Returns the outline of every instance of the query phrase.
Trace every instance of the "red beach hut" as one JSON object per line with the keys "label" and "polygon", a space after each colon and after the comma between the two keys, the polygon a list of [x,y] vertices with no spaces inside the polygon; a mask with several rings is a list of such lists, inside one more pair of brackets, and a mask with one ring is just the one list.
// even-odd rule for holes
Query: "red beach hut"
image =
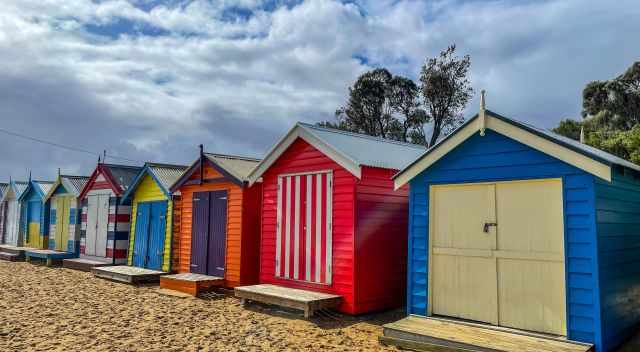
{"label": "red beach hut", "polygon": [[392,176],[424,152],[424,147],[390,140],[298,123],[271,150],[249,176],[250,182],[263,182],[260,264],[260,285],[236,288],[236,296],[244,299],[274,303],[305,310],[305,315],[313,315],[313,310],[324,308],[322,301],[338,302],[338,310],[352,315],[401,306],[405,298],[407,235],[408,187],[394,191]]}

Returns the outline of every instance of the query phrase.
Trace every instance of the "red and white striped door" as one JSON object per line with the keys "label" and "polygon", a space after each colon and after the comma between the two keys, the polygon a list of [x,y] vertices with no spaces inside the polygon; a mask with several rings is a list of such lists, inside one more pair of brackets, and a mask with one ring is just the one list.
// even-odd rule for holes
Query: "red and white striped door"
{"label": "red and white striped door", "polygon": [[276,249],[276,258],[275,273],[276,277],[321,284],[331,284],[332,242],[332,171],[325,171],[306,174],[283,175],[278,177]]}

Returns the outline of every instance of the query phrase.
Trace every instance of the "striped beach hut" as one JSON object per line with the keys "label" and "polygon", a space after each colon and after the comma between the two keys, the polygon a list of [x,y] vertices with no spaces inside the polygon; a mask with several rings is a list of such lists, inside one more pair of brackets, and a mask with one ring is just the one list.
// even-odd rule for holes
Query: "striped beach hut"
{"label": "striped beach hut", "polygon": [[[426,152],[393,178],[397,189],[410,183],[408,286],[407,292],[409,320],[424,317],[423,332],[432,330],[433,316],[470,320],[496,326],[562,336],[569,340],[594,344],[596,351],[611,351],[633,334],[640,323],[640,227],[640,166],[576,141],[481,108],[480,113]],[[398,324],[398,330],[410,324]]]}
{"label": "striped beach hut", "polygon": [[9,246],[18,247],[24,245],[20,234],[20,225],[21,203],[19,202],[19,198],[26,189],[28,185],[28,182],[10,181],[3,192],[0,202],[4,208],[4,220],[2,225],[3,229],[2,244]]}
{"label": "striped beach hut", "polygon": [[47,205],[44,201],[44,197],[50,190],[54,183],[50,181],[40,181],[32,180],[28,182],[26,190],[22,194],[19,199],[21,205],[20,228],[23,235],[24,246],[36,249],[44,249],[48,247],[49,221],[49,213]]}
{"label": "striped beach hut", "polygon": [[51,189],[45,196],[44,200],[48,205],[50,212],[49,239],[48,248],[52,250],[68,252],[78,256],[80,250],[80,218],[82,205],[79,197],[85,185],[86,185],[90,177],[83,176],[59,175],[57,179]]}
{"label": "striped beach hut", "polygon": [[231,287],[258,283],[259,231],[261,184],[249,187],[247,177],[260,160],[252,158],[201,152],[200,156],[171,188],[172,193],[181,195],[175,201],[177,211],[174,219],[173,250],[173,270],[180,274],[161,277],[160,282],[162,287],[180,290],[196,295],[198,290],[207,289],[215,285]]}
{"label": "striped beach hut", "polygon": [[[125,263],[129,236],[130,220],[130,206],[125,202],[120,202],[123,194],[127,191],[128,187],[141,169],[140,167],[133,166],[99,163],[84,187],[79,197],[82,203],[80,247],[80,259],[84,259],[86,263],[105,262],[112,264],[120,264]],[[69,264],[75,263],[70,259]]]}
{"label": "striped beach hut", "polygon": [[[306,124],[298,123],[275,145],[249,176],[251,183],[261,181],[263,185],[260,266],[260,287],[236,287],[236,295],[242,298],[267,301],[276,294],[281,298],[317,296],[321,300],[334,302],[339,298],[339,311],[356,314],[402,306],[404,296],[406,253],[408,192],[407,187],[394,191],[391,176],[424,152],[425,148],[421,146]],[[304,311],[310,316],[314,305]],[[328,294],[319,296],[308,292]]]}
{"label": "striped beach hut", "polygon": [[174,204],[170,188],[180,177],[187,168],[187,166],[152,163],[146,163],[137,175],[123,196],[121,203],[125,204],[130,202],[132,211],[131,226],[127,263],[131,266],[153,270],[167,272],[171,270],[171,240],[174,208]]}

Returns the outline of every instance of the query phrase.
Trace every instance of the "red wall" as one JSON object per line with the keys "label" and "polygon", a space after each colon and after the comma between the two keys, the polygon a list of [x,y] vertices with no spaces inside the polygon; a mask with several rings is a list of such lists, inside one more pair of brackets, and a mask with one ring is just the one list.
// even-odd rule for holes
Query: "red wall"
{"label": "red wall", "polygon": [[[343,303],[338,309],[351,314],[356,312],[354,296],[354,230],[355,186],[356,178],[350,173],[303,140],[299,139],[294,142],[266,172],[263,176],[263,196],[260,265],[260,283],[270,283],[288,287],[305,289],[336,294],[343,296]],[[275,256],[277,189],[277,176],[281,174],[318,171],[323,170],[333,170],[333,251],[332,285],[326,285],[314,284],[275,278]]]}
{"label": "red wall", "polygon": [[408,217],[408,187],[404,187],[398,191],[394,191],[392,177],[396,170],[363,167],[361,180],[356,184],[356,237],[355,248],[356,264],[355,268],[356,282],[355,292],[357,309],[355,313],[360,313],[399,307],[403,304],[406,294],[406,268]]}

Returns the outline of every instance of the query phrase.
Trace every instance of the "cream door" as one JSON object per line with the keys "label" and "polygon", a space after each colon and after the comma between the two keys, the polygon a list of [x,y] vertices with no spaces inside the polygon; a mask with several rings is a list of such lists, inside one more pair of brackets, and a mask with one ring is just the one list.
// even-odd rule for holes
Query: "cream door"
{"label": "cream door", "polygon": [[499,319],[500,325],[528,330],[561,335],[566,335],[566,322],[563,215],[562,188],[561,179],[525,182],[497,183],[496,190],[498,227],[496,256],[498,263],[498,271]]}
{"label": "cream door", "polygon": [[432,313],[491,323],[497,325],[566,336],[566,325],[562,185],[559,179],[544,180],[482,184],[432,186],[430,191],[431,217],[431,266],[430,281]]}
{"label": "cream door", "polygon": [[87,205],[87,222],[85,242],[85,254],[93,256],[96,255],[96,241],[98,221],[98,204],[99,196],[95,195],[90,195],[87,198],[88,207]]}
{"label": "cream door", "polygon": [[99,195],[97,200],[98,204],[97,217],[97,230],[95,248],[95,256],[106,257],[107,255],[108,224],[109,206],[109,195]]}
{"label": "cream door", "polygon": [[496,263],[491,251],[496,247],[495,227],[491,227],[488,234],[483,231],[484,222],[495,222],[495,185],[480,185],[448,186],[437,186],[431,188],[431,202],[433,214],[431,225],[432,236],[431,275],[433,314],[450,316],[497,324],[498,320],[496,281]]}

